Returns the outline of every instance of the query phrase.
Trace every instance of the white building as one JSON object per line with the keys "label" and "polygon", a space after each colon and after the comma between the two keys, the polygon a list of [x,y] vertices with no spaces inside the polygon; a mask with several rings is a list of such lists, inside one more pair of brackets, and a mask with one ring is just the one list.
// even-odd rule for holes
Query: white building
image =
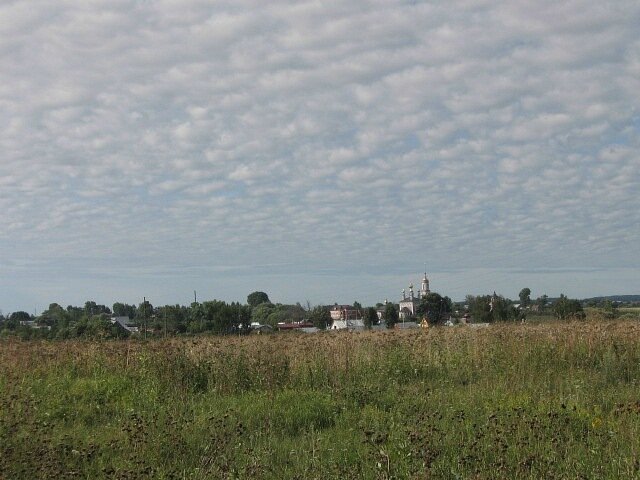
{"label": "white building", "polygon": [[365,328],[361,310],[350,305],[341,305],[335,304],[330,310],[332,322],[328,329],[333,330],[340,330],[344,329],[355,330],[360,330]]}
{"label": "white building", "polygon": [[402,290],[402,299],[398,302],[399,306],[399,319],[402,321],[407,319],[416,315],[418,306],[421,300],[427,296],[430,292],[429,285],[429,281],[425,272],[421,285],[420,292],[419,290],[417,297],[414,293],[413,284],[409,284],[409,295],[407,295],[405,289]]}
{"label": "white building", "polygon": [[347,320],[333,320],[331,324],[328,328],[330,330],[342,330],[346,329],[351,330],[364,330],[365,328],[364,319],[349,319]]}

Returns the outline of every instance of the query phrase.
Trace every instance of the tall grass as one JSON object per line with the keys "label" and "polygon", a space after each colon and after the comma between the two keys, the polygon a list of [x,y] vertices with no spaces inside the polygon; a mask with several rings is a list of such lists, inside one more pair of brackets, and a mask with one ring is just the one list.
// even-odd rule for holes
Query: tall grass
{"label": "tall grass", "polygon": [[22,342],[11,340],[0,343],[0,478],[544,478],[637,478],[640,474],[640,324],[629,321],[494,325],[489,328],[433,328],[427,331],[271,335],[256,337],[205,337],[144,342]]}

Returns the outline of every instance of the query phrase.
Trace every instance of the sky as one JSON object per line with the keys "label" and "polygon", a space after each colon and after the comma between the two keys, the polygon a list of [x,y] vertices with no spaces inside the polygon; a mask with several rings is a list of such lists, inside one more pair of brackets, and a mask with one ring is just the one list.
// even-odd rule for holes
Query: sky
{"label": "sky", "polygon": [[426,268],[433,290],[457,300],[468,294],[499,293],[514,299],[524,286],[532,289],[532,296],[640,294],[640,4],[637,0],[499,1],[491,0],[431,1],[93,0],[43,1],[2,1],[0,16],[0,310],[40,312],[51,303],[82,305],[86,301],[140,303],[144,295],[152,304],[189,304],[194,298],[245,302],[250,291],[266,291],[273,302],[324,304],[397,300],[412,281],[417,287]]}

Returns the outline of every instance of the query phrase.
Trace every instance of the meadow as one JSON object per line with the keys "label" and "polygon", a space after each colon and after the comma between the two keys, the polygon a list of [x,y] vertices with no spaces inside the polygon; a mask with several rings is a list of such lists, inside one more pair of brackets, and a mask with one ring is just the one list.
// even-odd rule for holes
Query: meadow
{"label": "meadow", "polygon": [[286,334],[239,337],[198,336],[146,341],[23,341],[8,338],[0,342],[0,478],[167,479],[243,478],[285,479],[426,479],[640,478],[640,324],[639,320],[494,324],[482,329],[466,326],[385,332]]}

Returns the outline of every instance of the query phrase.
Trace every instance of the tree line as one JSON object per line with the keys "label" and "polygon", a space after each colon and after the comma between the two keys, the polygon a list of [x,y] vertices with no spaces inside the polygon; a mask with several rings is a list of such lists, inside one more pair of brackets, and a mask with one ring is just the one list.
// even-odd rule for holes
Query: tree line
{"label": "tree line", "polygon": [[[146,300],[137,305],[117,302],[110,307],[88,300],[82,307],[69,305],[65,307],[53,302],[44,312],[36,316],[23,311],[18,311],[5,316],[0,313],[0,336],[15,335],[25,338],[124,338],[130,335],[130,331],[111,319],[114,317],[127,317],[140,334],[147,336],[208,333],[219,334],[243,334],[249,332],[252,323],[274,327],[283,322],[308,322],[320,329],[326,329],[331,323],[330,306],[292,305],[272,303],[265,292],[256,291],[248,295],[246,304],[216,300],[193,303],[189,306],[177,305],[154,306]],[[525,288],[520,292],[518,305],[513,301],[500,295],[467,296],[463,304],[456,304],[448,297],[432,291],[419,301],[415,314],[406,318],[407,322],[425,319],[432,325],[459,318],[467,312],[475,322],[515,321],[524,319],[530,311],[551,311],[558,319],[579,318],[584,315],[581,302],[562,295],[549,306],[546,294],[532,302],[529,289]],[[366,327],[383,324],[391,329],[399,320],[398,305],[394,303],[378,304],[374,307],[364,307],[355,301],[354,308],[358,309]]]}
{"label": "tree line", "polygon": [[16,335],[22,338],[52,338],[57,339],[80,338],[126,338],[132,333],[119,323],[111,320],[115,317],[128,317],[130,326],[143,336],[154,336],[203,333],[207,332],[215,334],[248,334],[252,322],[275,326],[282,322],[297,322],[306,320],[321,328],[326,328],[330,320],[329,308],[320,306],[313,308],[308,304],[306,308],[299,304],[289,305],[272,303],[265,292],[253,292],[247,298],[247,304],[215,300],[192,303],[188,306],[180,305],[155,306],[146,300],[137,305],[117,302],[110,307],[88,300],[82,307],[70,305],[65,307],[53,302],[41,315],[32,315],[24,311],[17,311],[5,316],[0,313],[0,336]]}

